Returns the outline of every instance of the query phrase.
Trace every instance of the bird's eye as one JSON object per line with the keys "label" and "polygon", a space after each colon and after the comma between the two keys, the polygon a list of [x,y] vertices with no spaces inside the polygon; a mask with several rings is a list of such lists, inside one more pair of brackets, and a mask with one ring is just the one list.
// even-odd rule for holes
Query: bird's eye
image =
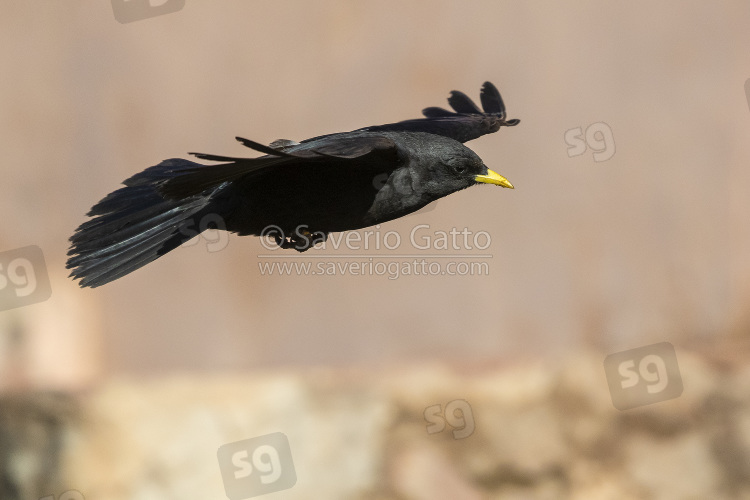
{"label": "bird's eye", "polygon": [[466,170],[466,167],[462,165],[454,165],[453,167],[454,171],[458,174],[464,174]]}

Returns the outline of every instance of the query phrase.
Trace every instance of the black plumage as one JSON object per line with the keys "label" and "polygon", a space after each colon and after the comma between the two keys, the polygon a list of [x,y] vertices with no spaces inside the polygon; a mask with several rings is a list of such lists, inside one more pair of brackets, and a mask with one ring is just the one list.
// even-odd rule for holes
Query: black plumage
{"label": "black plumage", "polygon": [[82,286],[96,287],[128,274],[172,250],[207,228],[218,228],[244,235],[272,234],[281,247],[305,251],[332,232],[359,229],[407,215],[444,196],[479,183],[513,187],[505,178],[487,168],[479,157],[462,143],[496,131],[502,126],[515,126],[520,120],[506,120],[505,106],[496,87],[487,81],[481,89],[481,111],[467,95],[457,91],[451,92],[448,102],[455,112],[436,107],[423,109],[423,118],[315,137],[304,141],[278,140],[267,146],[238,137],[239,143],[265,155],[250,159],[198,153],[191,153],[200,159],[221,162],[211,166],[180,159],[166,160],[124,181],[124,187],[111,193],[93,207],[88,215],[94,218],[80,225],[72,237],[67,267]]}

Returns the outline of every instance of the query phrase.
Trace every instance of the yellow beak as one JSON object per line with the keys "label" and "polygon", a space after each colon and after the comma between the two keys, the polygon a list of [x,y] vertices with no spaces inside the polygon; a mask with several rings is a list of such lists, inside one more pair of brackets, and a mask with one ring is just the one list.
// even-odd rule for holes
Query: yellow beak
{"label": "yellow beak", "polygon": [[503,187],[513,189],[514,187],[506,178],[493,171],[488,169],[487,175],[477,175],[474,180],[477,182],[492,184],[498,185]]}

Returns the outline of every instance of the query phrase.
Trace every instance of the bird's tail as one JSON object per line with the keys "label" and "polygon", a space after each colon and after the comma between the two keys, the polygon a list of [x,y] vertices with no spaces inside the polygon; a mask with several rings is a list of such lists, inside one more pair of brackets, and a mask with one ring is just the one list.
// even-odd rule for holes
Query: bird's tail
{"label": "bird's tail", "polygon": [[94,218],[80,225],[72,237],[66,268],[72,269],[70,277],[80,280],[80,286],[97,287],[128,274],[169,252],[207,228],[201,221],[211,215],[213,221],[222,220],[215,201],[211,197],[220,187],[198,194],[182,198],[167,198],[160,193],[159,187],[167,181],[207,166],[181,159],[169,159],[122,182],[126,186],[111,193],[94,206],[87,215]]}

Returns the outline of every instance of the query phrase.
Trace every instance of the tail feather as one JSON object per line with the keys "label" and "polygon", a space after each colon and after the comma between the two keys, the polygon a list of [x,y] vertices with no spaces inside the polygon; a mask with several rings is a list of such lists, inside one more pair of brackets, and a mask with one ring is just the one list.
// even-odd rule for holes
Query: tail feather
{"label": "tail feather", "polygon": [[[141,235],[130,241],[123,242],[115,251],[111,251],[106,255],[78,263],[78,267],[85,268],[85,275],[80,282],[81,286],[99,286],[131,272],[151,262],[170,250],[174,249],[184,241],[179,234],[175,236],[172,228],[167,227],[147,236]],[[165,242],[170,244],[165,246]]]}
{"label": "tail feather", "polygon": [[212,197],[220,188],[216,187],[211,190],[180,199],[166,199],[159,191],[159,187],[168,180],[209,167],[185,160],[174,159],[167,160],[124,181],[125,187],[117,190],[105,197],[90,210],[88,216],[96,217],[80,225],[71,239],[71,247],[68,253],[69,258],[66,267],[71,270],[71,278],[80,279],[80,286],[97,287],[130,273],[167,253],[193,237],[200,226],[200,218],[210,213],[221,215],[217,210],[218,204]]}
{"label": "tail feather", "polygon": [[[131,237],[138,235],[166,223],[177,223],[183,218],[185,211],[191,209],[192,205],[199,204],[201,200],[197,200],[188,206],[174,206],[174,203],[160,203],[145,210],[124,212],[120,214],[113,214],[102,220],[88,221],[96,223],[89,226],[82,224],[75,238],[71,240],[78,250],[94,250],[92,254],[98,255],[111,245],[126,241]],[[114,218],[113,215],[121,215]]]}
{"label": "tail feather", "polygon": [[[180,208],[176,208],[163,215],[170,217],[159,216],[150,218],[125,229],[121,230],[88,240],[87,245],[79,245],[75,248],[79,251],[79,255],[70,259],[70,263],[75,265],[96,260],[100,262],[107,258],[121,254],[123,249],[128,250],[135,248],[142,243],[151,239],[153,235],[161,234],[165,230],[172,230],[179,225],[185,219],[182,212],[174,213]],[[80,252],[86,250],[85,254]]]}

